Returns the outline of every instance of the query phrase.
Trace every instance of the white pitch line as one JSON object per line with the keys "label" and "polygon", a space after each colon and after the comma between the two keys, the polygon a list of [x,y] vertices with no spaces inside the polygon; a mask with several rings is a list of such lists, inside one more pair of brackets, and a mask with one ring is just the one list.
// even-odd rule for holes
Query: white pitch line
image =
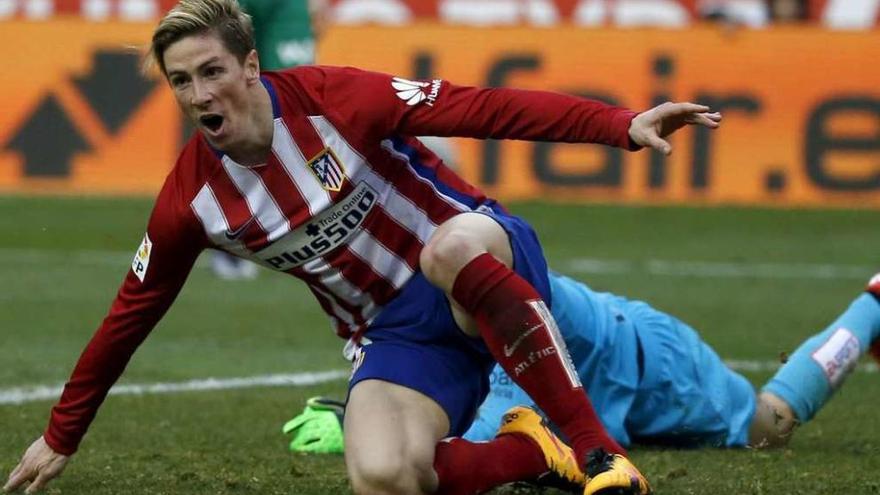
{"label": "white pitch line", "polygon": [[[173,393],[273,387],[310,386],[347,378],[351,372],[347,370],[331,370],[320,372],[309,372],[290,374],[280,374],[220,379],[213,378],[197,379],[181,382],[115,385],[110,391],[109,395],[148,395]],[[17,405],[26,403],[59,399],[63,386],[36,385],[32,386],[0,389],[0,405]],[[775,371],[781,364],[777,361],[731,360],[724,361],[733,370],[741,372],[760,372]],[[856,372],[869,373],[878,373],[878,365],[872,362],[863,364],[857,367]]]}
{"label": "white pitch line", "polygon": [[[565,273],[621,275],[645,273],[656,276],[684,277],[724,278],[805,279],[845,279],[866,280],[874,273],[880,270],[880,266],[805,263],[682,261],[653,259],[639,261],[576,257],[562,260],[553,264]],[[53,262],[91,266],[127,266],[135,252],[104,250],[79,250],[65,251],[45,249],[0,248],[0,263],[44,265]]]}
{"label": "white pitch line", "polygon": [[730,262],[679,261],[651,259],[641,262],[585,258],[572,258],[562,263],[561,267],[572,273],[589,274],[632,274],[645,273],[658,276],[686,277],[726,278],[806,279],[848,279],[867,280],[879,267],[852,265],[800,263]]}
{"label": "white pitch line", "polygon": [[[146,395],[201,391],[255,388],[261,387],[302,386],[316,385],[346,378],[350,375],[350,370],[331,370],[319,372],[307,372],[291,374],[280,374],[245,377],[196,379],[182,382],[165,382],[142,384],[123,384],[114,386],[110,391],[109,395]],[[19,404],[47,400],[58,400],[63,389],[63,385],[37,385],[31,386],[0,389],[0,405]]]}
{"label": "white pitch line", "polygon": [[[125,268],[129,266],[134,256],[134,251],[100,250],[75,250],[65,251],[46,249],[0,248],[0,267],[4,264],[21,265],[37,265],[44,266],[48,264],[57,263],[66,265],[95,266],[104,266]],[[203,268],[208,266],[201,257],[197,262],[196,267]]]}
{"label": "white pitch line", "polygon": [[130,252],[105,250],[60,250],[13,248],[0,248],[0,262],[9,262],[19,264],[43,264],[54,261],[69,264],[77,264],[91,266],[125,266],[130,263],[134,256],[134,249]]}

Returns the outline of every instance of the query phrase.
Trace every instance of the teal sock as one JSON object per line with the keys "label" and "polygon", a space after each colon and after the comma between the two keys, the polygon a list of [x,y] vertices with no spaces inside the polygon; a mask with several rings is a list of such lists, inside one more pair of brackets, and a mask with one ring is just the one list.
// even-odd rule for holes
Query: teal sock
{"label": "teal sock", "polygon": [[799,421],[806,422],[816,414],[854,368],[860,358],[880,335],[880,298],[870,293],[864,293],[853,301],[847,310],[824,330],[804,341],[762,390],[777,395],[791,406]]}

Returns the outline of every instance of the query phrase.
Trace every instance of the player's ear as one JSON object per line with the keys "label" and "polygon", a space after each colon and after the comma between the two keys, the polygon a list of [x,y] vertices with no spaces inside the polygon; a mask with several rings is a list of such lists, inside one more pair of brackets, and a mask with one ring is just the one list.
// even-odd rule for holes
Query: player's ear
{"label": "player's ear", "polygon": [[258,55],[256,50],[251,50],[244,59],[244,66],[245,76],[250,83],[258,80],[260,75],[260,68]]}

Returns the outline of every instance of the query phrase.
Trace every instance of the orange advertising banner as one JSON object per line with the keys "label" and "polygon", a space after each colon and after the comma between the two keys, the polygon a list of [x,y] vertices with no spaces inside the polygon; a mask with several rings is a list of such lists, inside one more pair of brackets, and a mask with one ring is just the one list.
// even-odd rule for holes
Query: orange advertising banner
{"label": "orange advertising banner", "polygon": [[87,194],[155,194],[173,164],[182,139],[181,118],[167,85],[158,76],[144,77],[140,71],[143,50],[152,33],[153,23],[97,23],[78,20],[59,20],[42,22],[0,22],[4,42],[0,48],[5,71],[0,83],[0,192]]}
{"label": "orange advertising banner", "polygon": [[483,30],[426,25],[408,29],[370,27],[334,28],[321,43],[318,59],[325,63],[365,67],[411,77],[447,79],[456,83],[552,90],[592,96],[640,110],[666,100],[703,102],[724,113],[723,127],[717,131],[688,131],[672,138],[673,154],[668,158],[647,152],[629,153],[594,146],[460,140],[454,143],[463,175],[500,198],[560,197],[629,202],[679,202],[817,206],[880,207],[880,63],[880,32],[843,33],[807,28],[778,28],[756,31],[722,29],[710,26],[686,30],[536,29],[518,28]]}
{"label": "orange advertising banner", "polygon": [[[617,202],[880,207],[880,63],[880,32],[840,33],[811,28],[778,28],[754,31],[701,27],[685,30],[578,29],[573,27],[481,29],[420,24],[408,27],[331,27],[320,42],[319,59],[322,63],[359,66],[411,78],[444,78],[456,83],[553,90],[595,97],[640,110],[666,100],[705,102],[725,114],[722,130],[684,132],[672,138],[673,154],[669,158],[645,151],[634,154],[592,145],[458,140],[447,143],[462,175],[502,199],[545,197]],[[166,84],[160,78],[140,76],[140,53],[154,25],[61,19],[57,21],[0,23],[4,38],[0,53],[7,69],[0,84],[0,193],[153,194],[174,162],[185,130]]]}

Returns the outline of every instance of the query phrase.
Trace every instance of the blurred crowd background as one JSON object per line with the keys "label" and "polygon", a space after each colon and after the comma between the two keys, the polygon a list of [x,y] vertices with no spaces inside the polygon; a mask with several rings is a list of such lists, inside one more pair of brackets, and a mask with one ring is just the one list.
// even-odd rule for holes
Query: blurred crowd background
{"label": "blurred crowd background", "polygon": [[[500,199],[554,198],[627,203],[743,204],[794,207],[880,208],[880,28],[880,0],[242,0],[254,18],[263,67],[275,69],[309,63],[356,66],[409,78],[446,79],[459,84],[553,90],[583,95],[640,110],[668,100],[703,102],[726,114],[721,132],[689,131],[675,137],[673,156],[557,144],[454,140],[442,143],[444,155],[466,178]],[[141,71],[142,56],[158,18],[176,3],[172,0],[0,0],[0,57],[5,61],[0,91],[0,194],[130,195],[153,196],[192,130],[184,123],[160,74]]]}
{"label": "blurred crowd background", "polygon": [[[871,29],[877,25],[880,1],[874,0],[310,0],[311,8],[323,21],[344,24],[372,23],[398,25],[421,20],[438,20],[444,23],[479,26],[493,26],[522,24],[549,26],[566,23],[582,26],[648,26],[683,27],[705,20],[724,22],[756,28],[764,27],[772,23],[809,23],[836,29]],[[0,0],[0,19],[18,19],[39,20],[59,16],[79,16],[92,20],[119,19],[133,21],[153,20],[175,4],[175,0]]]}

